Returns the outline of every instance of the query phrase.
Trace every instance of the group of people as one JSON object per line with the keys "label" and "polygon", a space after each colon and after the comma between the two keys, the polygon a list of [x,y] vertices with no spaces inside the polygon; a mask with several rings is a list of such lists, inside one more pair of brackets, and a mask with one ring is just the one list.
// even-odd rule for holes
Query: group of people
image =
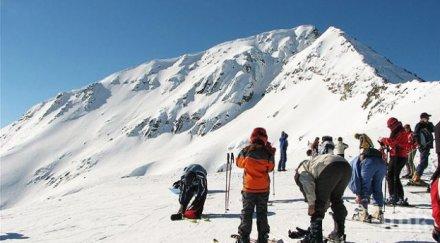
{"label": "group of people", "polygon": [[[289,231],[289,238],[302,238],[301,242],[308,243],[322,242],[326,239],[333,242],[345,241],[345,220],[348,213],[343,201],[344,190],[348,187],[356,194],[356,201],[359,205],[356,216],[361,221],[369,221],[376,219],[383,222],[382,206],[387,203],[399,206],[407,205],[400,177],[401,170],[407,164],[411,182],[415,185],[421,184],[421,177],[428,164],[428,157],[435,141],[432,135],[435,129],[436,148],[437,156],[440,157],[440,122],[435,127],[429,120],[430,115],[422,112],[420,121],[416,126],[414,132],[395,118],[390,118],[386,123],[391,132],[389,137],[379,139],[380,148],[376,149],[371,139],[365,134],[355,134],[355,138],[359,140],[359,155],[354,158],[351,164],[345,159],[345,151],[348,147],[340,137],[334,145],[332,136],[325,136],[320,139],[316,138],[307,151],[309,158],[300,163],[295,171],[295,181],[303,195],[308,205],[308,214],[310,218],[310,227],[306,230]],[[264,128],[259,127],[252,131],[249,145],[242,149],[237,157],[236,162],[237,167],[244,169],[242,195],[243,208],[241,214],[241,222],[238,228],[238,242],[249,243],[252,224],[252,216],[256,208],[257,219],[258,243],[268,242],[270,228],[267,218],[267,211],[270,187],[270,178],[269,173],[275,169],[275,149],[268,140],[268,135]],[[178,213],[181,217],[200,218],[203,210],[203,204],[206,198],[206,171],[198,165],[192,165],[191,169],[185,169],[185,174],[174,186],[180,188],[181,195],[179,199],[181,206]],[[431,191],[433,214],[435,225],[433,236],[436,240],[440,240],[440,201],[438,189],[438,178],[440,174],[440,170],[438,166],[437,171],[433,174]],[[327,237],[323,237],[322,222],[326,211],[330,206],[333,212],[334,229]],[[280,140],[280,161],[278,165],[278,171],[285,171],[285,166],[287,159],[287,134],[283,131]],[[389,198],[385,200],[382,189],[382,182],[386,175],[388,184]],[[414,156],[416,147],[420,153],[420,162],[416,169],[411,160]],[[371,214],[367,213],[371,197],[375,211]],[[189,200],[195,194],[196,198],[187,210]]]}

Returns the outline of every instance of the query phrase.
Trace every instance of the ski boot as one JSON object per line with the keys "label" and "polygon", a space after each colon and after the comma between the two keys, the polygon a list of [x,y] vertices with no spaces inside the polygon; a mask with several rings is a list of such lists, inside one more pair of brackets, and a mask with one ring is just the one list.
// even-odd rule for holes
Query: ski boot
{"label": "ski boot", "polygon": [[409,204],[407,198],[403,199],[405,198],[401,198],[396,202],[396,206],[407,207],[411,205]]}
{"label": "ski boot", "polygon": [[353,214],[352,219],[357,221],[371,223],[371,217],[368,213],[368,209],[362,205],[358,205],[360,206],[356,209],[355,210],[355,214]]}
{"label": "ski boot", "polygon": [[235,239],[236,240],[235,243],[250,243],[250,237],[248,236],[243,236],[238,234],[234,234],[230,236],[232,237],[231,238]]}
{"label": "ski boot", "polygon": [[321,243],[323,242],[322,227],[322,219],[316,219],[311,221],[310,232],[310,234],[306,235],[303,240],[300,241],[300,243]]}
{"label": "ski boot", "polygon": [[387,199],[386,199],[385,203],[387,204],[385,205],[389,205],[392,206],[397,204],[398,200],[395,196],[391,196]]}
{"label": "ski boot", "polygon": [[268,243],[269,236],[268,234],[264,234],[262,235],[258,235],[258,239],[257,242],[260,243]]}
{"label": "ski boot", "polygon": [[296,231],[289,230],[288,233],[289,238],[294,239],[296,239],[303,238],[309,234],[310,234],[310,226],[307,230],[297,227],[296,226]]}
{"label": "ski boot", "polygon": [[371,218],[374,219],[378,220],[381,224],[384,223],[385,219],[384,218],[384,214],[380,206],[375,206],[374,212],[371,214]]}
{"label": "ski boot", "polygon": [[345,220],[336,220],[334,215],[333,214],[334,225],[334,229],[324,240],[324,242],[330,242],[341,243],[345,243],[346,238],[345,231]]}

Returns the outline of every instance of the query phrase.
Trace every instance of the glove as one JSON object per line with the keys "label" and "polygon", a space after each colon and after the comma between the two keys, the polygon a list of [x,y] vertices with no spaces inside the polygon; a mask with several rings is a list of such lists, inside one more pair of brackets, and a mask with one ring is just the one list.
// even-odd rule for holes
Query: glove
{"label": "glove", "polygon": [[174,182],[172,187],[176,189],[180,187],[181,180],[180,182],[180,180],[175,182]]}

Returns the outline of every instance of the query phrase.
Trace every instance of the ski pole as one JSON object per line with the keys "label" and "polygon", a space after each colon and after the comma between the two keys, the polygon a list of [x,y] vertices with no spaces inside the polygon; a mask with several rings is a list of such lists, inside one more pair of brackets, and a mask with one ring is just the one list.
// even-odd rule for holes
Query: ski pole
{"label": "ski pole", "polygon": [[227,206],[228,196],[228,168],[230,161],[230,155],[231,154],[227,153],[227,162],[225,167],[226,171],[225,189],[225,212],[227,212],[228,204]]}
{"label": "ski pole", "polygon": [[230,194],[231,181],[232,165],[235,161],[235,158],[233,153],[232,152],[230,157],[231,157],[229,165],[229,172],[228,177],[229,175],[228,182],[228,210],[229,210]]}
{"label": "ski pole", "polygon": [[275,169],[273,169],[273,196],[275,196]]}

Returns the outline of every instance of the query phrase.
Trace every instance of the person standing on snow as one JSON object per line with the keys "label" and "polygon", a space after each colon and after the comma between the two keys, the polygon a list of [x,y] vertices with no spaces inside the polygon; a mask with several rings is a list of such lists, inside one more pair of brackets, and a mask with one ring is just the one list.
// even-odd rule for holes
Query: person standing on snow
{"label": "person standing on snow", "polygon": [[[339,156],[333,155],[333,149],[327,148],[327,154],[318,155],[310,160],[303,161],[298,167],[296,171],[295,180],[301,191],[304,195],[305,199],[309,206],[308,211],[309,216],[311,216],[310,227],[301,243],[323,242],[322,225],[322,221],[330,204],[333,212],[334,230],[328,237],[335,240],[345,240],[345,219],[347,215],[347,211],[344,205],[342,197],[351,177],[351,168],[348,162],[343,158]],[[293,238],[297,237],[290,232],[289,237]]]}
{"label": "person standing on snow", "polygon": [[316,137],[313,143],[310,144],[311,156],[313,157],[317,155],[318,155],[319,151],[318,152],[319,144],[320,140],[319,137]]}
{"label": "person standing on snow", "polygon": [[[352,170],[352,176],[349,185],[350,190],[356,195],[356,201],[359,205],[356,216],[357,216],[357,220],[364,222],[370,222],[373,218],[378,220],[382,223],[384,219],[383,216],[382,208],[384,204],[384,198],[382,188],[382,183],[387,171],[387,167],[386,163],[383,159],[380,151],[373,148],[365,150],[351,162]],[[368,206],[371,196],[373,197],[375,209],[371,216],[368,212]]]}
{"label": "person standing on snow", "polygon": [[278,166],[278,171],[286,171],[285,166],[286,168],[287,155],[288,139],[287,141],[288,135],[283,131],[279,140],[280,142],[280,158]]}
{"label": "person standing on snow", "polygon": [[274,167],[274,157],[276,149],[272,147],[268,141],[268,137],[265,128],[255,128],[252,133],[250,139],[250,144],[241,150],[236,160],[237,167],[244,169],[243,180],[242,198],[243,208],[241,212],[241,223],[238,228],[238,233],[240,237],[237,242],[244,243],[249,243],[252,226],[252,219],[254,211],[256,207],[258,236],[258,242],[265,243],[268,241],[270,229],[267,218],[267,209],[270,187],[270,181],[269,172],[273,171]]}
{"label": "person standing on snow", "polygon": [[417,149],[417,143],[415,139],[414,140],[414,135],[409,124],[405,124],[404,128],[408,136],[409,146],[408,151],[409,149],[408,160],[406,164],[407,174],[401,178],[410,179],[414,176],[415,170],[414,159]]}
{"label": "person standing on snow", "polygon": [[413,184],[420,184],[424,183],[420,180],[423,173],[426,168],[427,168],[430,151],[433,147],[434,138],[432,134],[434,131],[434,127],[433,123],[429,122],[430,115],[425,112],[420,115],[420,122],[416,126],[414,132],[415,137],[417,142],[419,146],[420,157],[420,161],[413,176],[412,181]]}
{"label": "person standing on snow", "polygon": [[335,146],[333,142],[333,138],[330,136],[323,136],[321,140],[322,141],[320,145],[319,144],[318,154],[333,154],[333,152],[335,148]]}
{"label": "person standing on snow", "polygon": [[388,171],[387,176],[387,180],[389,187],[389,191],[390,197],[387,201],[388,205],[389,204],[404,206],[409,205],[404,197],[404,192],[402,184],[400,178],[400,174],[407,161],[408,157],[408,149],[409,145],[408,136],[403,127],[401,122],[392,116],[387,122],[387,127],[390,129],[391,133],[389,138],[384,138],[380,139],[380,144],[390,148],[390,159]]}
{"label": "person standing on snow", "polygon": [[354,135],[355,139],[358,139],[360,143],[359,144],[359,148],[360,150],[365,149],[374,148],[374,145],[372,141],[369,137],[368,135],[364,134],[359,134],[357,133]]}
{"label": "person standing on snow", "polygon": [[339,136],[338,141],[335,146],[335,150],[336,154],[342,157],[345,157],[345,151],[349,146],[345,143],[343,141],[342,137],[340,137]]}
{"label": "person standing on snow", "polygon": [[439,166],[440,168],[440,122],[438,122],[435,127],[435,136],[436,150],[438,161],[437,169]]}
{"label": "person standing on snow", "polygon": [[[173,214],[171,217],[172,220],[179,220],[183,218],[197,219],[201,218],[208,190],[207,183],[207,172],[201,165],[197,164],[192,164],[184,168],[184,173],[179,181],[174,182],[173,188],[180,189],[179,200],[180,208],[177,214]],[[191,200],[195,195],[195,198],[189,207],[188,206]]]}

